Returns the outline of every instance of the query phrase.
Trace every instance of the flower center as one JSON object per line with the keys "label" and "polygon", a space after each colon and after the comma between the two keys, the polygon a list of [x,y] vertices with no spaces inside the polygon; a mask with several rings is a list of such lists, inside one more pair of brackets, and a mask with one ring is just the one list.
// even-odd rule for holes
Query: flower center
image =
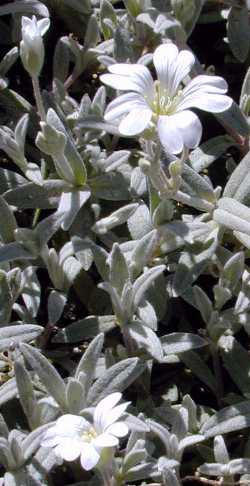
{"label": "flower center", "polygon": [[88,443],[92,442],[92,440],[96,438],[98,434],[97,433],[93,427],[91,427],[88,431],[84,431],[81,437],[84,442],[88,442]]}
{"label": "flower center", "polygon": [[154,86],[154,98],[151,107],[154,113],[159,116],[160,115],[169,115],[174,113],[176,109],[180,99],[182,95],[182,90],[179,90],[175,96],[169,96],[168,92],[166,88],[162,88],[159,82],[160,81],[155,81]]}

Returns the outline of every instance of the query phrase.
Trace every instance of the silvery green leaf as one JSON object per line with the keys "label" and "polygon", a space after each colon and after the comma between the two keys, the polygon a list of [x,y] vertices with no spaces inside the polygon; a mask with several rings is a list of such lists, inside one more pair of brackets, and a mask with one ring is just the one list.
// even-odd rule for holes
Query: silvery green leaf
{"label": "silvery green leaf", "polygon": [[36,236],[39,241],[40,247],[43,248],[57,231],[59,229],[64,217],[64,214],[58,211],[56,212],[39,222],[34,231],[35,236]]}
{"label": "silvery green leaf", "polygon": [[5,76],[14,63],[15,63],[19,56],[18,48],[17,47],[13,47],[10,51],[8,51],[6,55],[3,58],[0,63],[0,70],[1,76]]}
{"label": "silvery green leaf", "polygon": [[136,203],[131,203],[120,208],[112,213],[108,216],[97,221],[93,227],[94,231],[100,234],[104,234],[113,228],[120,225],[124,224],[128,219],[136,210],[138,208],[138,204]]}
{"label": "silvery green leaf", "polygon": [[214,438],[214,455],[216,462],[223,464],[227,464],[230,460],[226,445],[224,440],[222,436],[220,435],[219,435]]}
{"label": "silvery green leaf", "polygon": [[132,171],[131,175],[130,186],[131,195],[139,197],[143,196],[145,193],[147,189],[147,180],[145,174],[141,171],[140,167],[135,167]]}
{"label": "silvery green leaf", "polygon": [[226,369],[234,382],[245,396],[250,397],[250,386],[249,382],[250,370],[250,361],[248,352],[245,349],[233,336],[221,336],[219,342],[220,354],[222,355],[223,363]]}
{"label": "silvery green leaf", "polygon": [[227,28],[228,38],[232,51],[235,57],[241,62],[245,61],[249,51],[250,45],[250,36],[248,20],[248,9],[245,7],[240,8],[236,7],[232,7],[229,12]]}
{"label": "silvery green leaf", "polygon": [[136,210],[130,217],[127,222],[129,231],[131,235],[131,237],[135,240],[140,239],[147,235],[152,229],[153,231],[153,226],[150,214],[148,207],[144,204],[140,204]]}
{"label": "silvery green leaf", "polygon": [[171,333],[161,337],[160,339],[162,344],[163,349],[165,354],[177,354],[194,349],[202,347],[207,345],[209,343],[205,339],[196,334],[188,333],[177,332],[175,333]]}
{"label": "silvery green leaf", "polygon": [[191,397],[189,396],[191,395],[185,395],[183,398],[182,403],[183,407],[185,407],[188,411],[188,430],[191,431],[196,431],[197,429],[197,407],[195,403]]}
{"label": "silvery green leaf", "polygon": [[213,289],[214,297],[216,305],[216,309],[222,309],[222,308],[232,297],[232,292],[228,288],[222,287],[219,285],[214,285]]}
{"label": "silvery green leaf", "polygon": [[61,196],[59,205],[58,210],[59,213],[64,213],[64,217],[61,225],[63,230],[66,231],[70,228],[77,214],[81,208],[86,202],[89,198],[91,194],[90,190],[86,187],[81,190],[77,190],[75,189],[70,192],[63,192]]}
{"label": "silvery green leaf", "polygon": [[250,401],[245,401],[237,403],[233,406],[226,407],[216,413],[205,422],[202,426],[200,432],[205,435],[206,438],[212,437],[234,431],[243,429],[249,427],[250,421]]}
{"label": "silvery green leaf", "polygon": [[51,395],[64,410],[66,406],[66,398],[65,385],[63,380],[59,374],[49,361],[36,349],[26,344],[22,344],[20,347],[22,353],[24,357],[32,368],[35,371],[46,388]]}
{"label": "silvery green leaf", "polygon": [[244,97],[245,96],[249,96],[250,94],[250,69],[248,68],[242,85],[240,99],[241,101]]}
{"label": "silvery green leaf", "polygon": [[124,473],[125,473],[131,469],[133,467],[142,462],[145,462],[147,454],[145,448],[141,449],[136,449],[131,451],[125,456],[123,464],[123,469]]}
{"label": "silvery green leaf", "polygon": [[138,241],[133,251],[132,250],[130,266],[134,277],[141,273],[143,269],[146,265],[150,263],[152,257],[157,245],[158,241],[158,237],[157,230],[152,230]]}
{"label": "silvery green leaf", "polygon": [[[102,289],[108,293],[112,302],[113,309],[115,314],[118,321],[122,323],[127,320],[127,313],[123,304],[123,302],[127,304],[128,295],[127,288],[129,291],[129,295],[131,296],[131,284],[129,286],[129,283],[124,287],[124,291],[126,292],[125,298],[124,295],[120,296],[115,288],[113,288],[109,282],[105,282],[98,284],[98,288]],[[129,311],[130,311],[131,305],[129,305]]]}
{"label": "silvery green leaf", "polygon": [[246,458],[240,458],[230,461],[229,466],[229,470],[231,475],[240,474],[245,474],[250,473],[250,459]]}
{"label": "silvery green leaf", "polygon": [[13,298],[11,290],[8,279],[8,276],[4,271],[0,270],[0,326],[9,322],[11,315],[13,302]]}
{"label": "silvery green leaf", "polygon": [[193,434],[195,435],[188,436],[179,441],[179,452],[183,452],[187,447],[194,445],[201,442],[206,439],[205,438],[204,435],[198,434]]}
{"label": "silvery green leaf", "polygon": [[78,380],[75,379],[70,377],[67,384],[66,389],[66,395],[68,412],[74,414],[79,414],[80,410],[84,408],[86,395],[86,390],[81,384]]}
{"label": "silvery green leaf", "polygon": [[8,204],[2,196],[0,196],[0,213],[1,219],[6,223],[2,225],[1,224],[0,233],[1,239],[4,243],[8,243],[14,240],[14,232],[17,227],[17,225],[15,217],[11,209]]}
{"label": "silvery green leaf", "polygon": [[129,192],[129,186],[128,182],[122,174],[118,172],[110,172],[96,177],[88,180],[88,185],[90,186],[92,194],[96,197],[101,199],[115,201],[121,201],[130,199]]}
{"label": "silvery green leaf", "polygon": [[[137,417],[134,415],[127,413],[126,414],[124,417],[124,421],[128,426],[130,430],[134,433],[142,433],[149,432],[149,428],[148,426],[142,418]],[[144,446],[143,445],[143,450],[145,450]]]}
{"label": "silvery green leaf", "polygon": [[[63,157],[64,151],[66,144],[66,135],[49,124],[44,122],[40,122],[41,127],[42,131],[38,132],[35,143],[39,150],[46,154],[56,158]],[[63,167],[58,170],[59,175],[63,177]],[[66,161],[62,160],[60,164],[67,164],[67,159]],[[67,168],[65,168],[66,173]]]}
{"label": "silvery green leaf", "polygon": [[228,259],[223,269],[221,276],[222,281],[224,281],[225,279],[226,284],[230,289],[234,289],[238,283],[241,277],[244,270],[244,253],[242,252],[237,252],[239,253],[235,253],[232,257]]}
{"label": "silvery green leaf", "polygon": [[174,470],[173,470],[169,468],[165,468],[162,470],[162,474],[163,486],[181,486],[179,481]]}
{"label": "silvery green leaf", "polygon": [[86,238],[83,239],[77,236],[73,235],[71,239],[73,246],[75,255],[77,259],[81,264],[84,270],[87,271],[89,270],[92,264],[94,259],[92,250],[91,249],[90,239]]}
{"label": "silvery green leaf", "polygon": [[[89,245],[92,251],[94,256],[94,260],[97,267],[97,269],[103,280],[108,280],[109,278],[110,268],[108,264],[108,254],[106,250],[100,246],[95,244],[91,241],[92,240],[86,239],[86,241]],[[75,237],[73,240],[73,246],[75,241],[78,242],[80,241]]]}
{"label": "silvery green leaf", "polygon": [[177,269],[175,275],[174,274],[173,288],[175,296],[178,296],[185,292],[190,285],[198,278],[200,274],[204,271],[215,252],[218,244],[217,236],[216,231],[204,245],[204,249],[198,253],[191,250],[183,252],[179,260]]}
{"label": "silvery green leaf", "polygon": [[130,280],[129,269],[125,258],[122,252],[118,243],[114,243],[109,259],[110,265],[110,282],[111,284],[121,296],[123,289],[126,282]]}
{"label": "silvery green leaf", "polygon": [[222,197],[218,202],[218,209],[214,210],[213,218],[216,222],[227,228],[244,233],[250,236],[250,208],[239,202],[235,199],[226,197]]}
{"label": "silvery green leaf", "polygon": [[7,326],[0,328],[0,350],[2,351],[6,350],[11,346],[15,346],[19,343],[32,341],[38,337],[42,333],[43,327],[31,324],[20,324],[18,325],[13,325]]}
{"label": "silvery green leaf", "polygon": [[0,406],[13,399],[17,394],[17,389],[16,382],[15,378],[11,378],[6,382],[1,385],[0,394]]}
{"label": "silvery green leaf", "polygon": [[176,19],[180,21],[188,36],[190,35],[193,30],[201,12],[205,0],[171,0],[172,8],[173,8]]}
{"label": "silvery green leaf", "polygon": [[154,476],[157,472],[157,468],[154,462],[146,462],[135,466],[128,471],[126,475],[126,481],[130,481],[129,482],[133,481],[138,481],[149,478],[149,477]]}
{"label": "silvery green leaf", "polygon": [[[69,68],[69,64],[70,60],[69,55],[69,51],[66,45],[59,39],[56,44],[55,51],[54,49],[53,66],[53,78],[63,82],[66,80],[68,74]],[[63,63],[62,61],[63,58]]]}
{"label": "silvery green leaf", "polygon": [[46,431],[47,431],[50,426],[50,424],[46,424],[36,428],[36,429],[27,435],[24,439],[22,443],[24,458],[27,461],[36,451],[40,446],[41,441],[42,437]]}
{"label": "silvery green leaf", "polygon": [[233,102],[230,108],[226,111],[222,113],[218,114],[215,115],[218,120],[222,125],[231,126],[231,128],[244,137],[248,136],[249,134],[249,126],[247,120],[247,119],[242,112],[239,107],[235,102]]}
{"label": "silvery green leaf", "polygon": [[229,466],[224,464],[216,463],[205,463],[200,466],[199,467],[199,471],[201,474],[205,474],[211,476],[229,476],[230,472],[229,471]]}
{"label": "silvery green leaf", "polygon": [[249,306],[250,302],[250,275],[249,273],[246,269],[243,273],[242,278],[242,287],[239,293],[236,301],[234,310],[235,314],[239,314],[247,310]]}
{"label": "silvery green leaf", "polygon": [[247,190],[248,186],[248,179],[247,177],[249,173],[250,167],[250,151],[245,156],[240,162],[235,169],[231,175],[225,187],[223,194],[224,197],[231,197],[236,199],[243,203],[245,202],[247,205],[248,198],[248,194]]}
{"label": "silvery green leaf", "polygon": [[116,391],[122,392],[125,389],[133,382],[137,379],[140,374],[144,371],[145,367],[144,363],[140,362],[138,358],[129,358],[119,362],[112,366],[101,375],[92,386],[89,391],[87,399],[89,405],[94,405],[107,395]]}
{"label": "silvery green leaf", "polygon": [[62,292],[60,292],[56,290],[52,290],[49,295],[48,302],[48,316],[49,322],[53,325],[57,323],[60,318],[62,314],[67,300],[67,296]]}
{"label": "silvery green leaf", "polygon": [[103,86],[101,86],[96,92],[91,104],[91,113],[101,116],[103,116],[106,104],[106,88]]}
{"label": "silvery green leaf", "polygon": [[0,7],[0,16],[2,15],[15,14],[35,14],[39,15],[43,17],[49,17],[49,12],[47,8],[44,4],[39,1],[35,0],[17,0],[13,2],[5,4],[4,6]]}
{"label": "silvery green leaf", "polygon": [[193,290],[197,307],[199,310],[205,323],[209,323],[212,314],[213,308],[211,300],[209,298],[205,292],[199,287],[195,285],[194,287],[193,285]]}
{"label": "silvery green leaf", "polygon": [[87,349],[83,355],[77,367],[75,374],[75,378],[78,379],[81,372],[84,372],[88,377],[89,387],[95,374],[97,363],[102,351],[104,340],[104,334],[100,333],[92,340]]}
{"label": "silvery green leaf", "polygon": [[170,440],[171,435],[167,428],[155,421],[150,419],[147,419],[146,422],[150,428],[151,431],[160,439],[164,446],[166,451],[167,456],[168,455]]}
{"label": "silvery green leaf", "polygon": [[140,305],[137,309],[137,314],[139,318],[139,320],[145,323],[147,327],[151,328],[153,331],[157,331],[157,316],[153,305],[147,300],[143,300]]}
{"label": "silvery green leaf", "polygon": [[65,181],[59,180],[48,180],[43,182],[43,186],[39,186],[31,182],[19,186],[13,189],[8,190],[4,195],[4,197],[8,204],[16,206],[20,209],[38,208],[45,209],[49,209],[54,208],[58,206],[58,199],[62,192],[68,189],[68,185]]}
{"label": "silvery green leaf", "polygon": [[100,34],[99,33],[99,29],[97,20],[95,15],[91,15],[91,16],[88,22],[87,29],[84,40],[84,45],[86,50],[87,49],[95,47],[99,39]]}
{"label": "silvery green leaf", "polygon": [[21,361],[22,360],[16,360],[14,366],[17,387],[18,393],[18,397],[23,409],[30,427],[32,429],[36,428],[39,424],[39,417],[37,405],[37,401],[35,397],[34,390],[32,383],[31,377]]}
{"label": "silvery green leaf", "polygon": [[39,281],[36,275],[36,267],[28,266],[30,267],[26,267],[22,273],[22,297],[24,301],[26,306],[32,317],[36,317],[40,304],[41,290]]}
{"label": "silvery green leaf", "polygon": [[7,439],[9,434],[9,430],[7,425],[5,421],[3,416],[0,413],[0,436],[3,438]]}
{"label": "silvery green leaf", "polygon": [[102,29],[104,36],[105,39],[109,39],[112,35],[113,31],[112,29],[108,27],[105,21],[106,19],[110,19],[112,25],[115,26],[117,22],[117,18],[116,13],[112,5],[109,1],[110,0],[103,0],[101,1],[100,10],[100,17]]}
{"label": "silvery green leaf", "polygon": [[9,190],[14,189],[21,186],[25,183],[27,182],[25,178],[19,174],[13,171],[7,169],[1,168],[0,169],[0,194],[2,194],[8,191]]}
{"label": "silvery green leaf", "polygon": [[137,320],[137,321],[133,322],[128,325],[128,333],[130,337],[134,340],[138,349],[143,349],[158,362],[162,361],[164,356],[162,346],[160,340],[152,329],[145,325],[141,322]]}
{"label": "silvery green leaf", "polygon": [[199,197],[208,201],[214,203],[216,199],[213,189],[212,185],[208,183],[206,179],[193,169],[186,164],[184,164],[182,172],[182,177],[185,183],[185,188],[186,190],[190,188],[192,195],[192,192]]}
{"label": "silvery green leaf", "polygon": [[144,297],[146,292],[154,281],[165,269],[165,265],[160,265],[155,267],[148,269],[138,278],[137,279],[133,285],[133,296],[132,296],[134,308],[136,311],[136,309],[139,305],[141,301]]}
{"label": "silvery green leaf", "polygon": [[12,456],[7,439],[1,437],[0,440],[0,459],[2,464],[4,468],[9,469],[7,468],[15,467],[16,465]]}
{"label": "silvery green leaf", "polygon": [[215,161],[226,152],[229,148],[236,143],[227,135],[222,135],[213,138],[202,144],[191,152],[189,158],[192,167],[195,171],[200,172],[207,168]]}
{"label": "silvery green leaf", "polygon": [[215,378],[210,369],[203,359],[196,353],[191,350],[180,354],[180,358],[184,363],[200,380],[204,382],[213,393],[216,393],[217,386]]}
{"label": "silvery green leaf", "polygon": [[112,123],[103,121],[105,120],[94,114],[89,114],[79,118],[77,122],[77,130],[80,129],[89,130],[104,131],[110,134],[118,136],[120,135],[120,133],[117,126]]}
{"label": "silvery green leaf", "polygon": [[125,28],[121,26],[119,26],[115,29],[114,36],[114,57],[118,63],[120,62],[124,62],[124,58],[127,61],[133,58],[133,51],[131,43],[130,32]]}
{"label": "silvery green leaf", "polygon": [[64,153],[66,158],[70,165],[74,175],[76,185],[82,186],[86,183],[87,175],[85,166],[81,156],[77,149],[73,138],[69,131],[66,128],[61,120],[55,111],[51,107],[47,113],[47,123],[51,125],[55,129],[65,135],[67,140]]}
{"label": "silvery green leaf", "polygon": [[128,161],[130,154],[131,153],[127,150],[120,150],[114,152],[105,159],[104,160],[102,164],[102,167],[107,173],[116,169]]}
{"label": "silvery green leaf", "polygon": [[83,319],[68,325],[63,329],[59,330],[56,335],[52,340],[53,342],[58,343],[77,343],[82,341],[86,339],[92,338],[96,336],[101,332],[107,333],[113,329],[117,326],[115,316],[111,315],[105,316],[89,316]]}

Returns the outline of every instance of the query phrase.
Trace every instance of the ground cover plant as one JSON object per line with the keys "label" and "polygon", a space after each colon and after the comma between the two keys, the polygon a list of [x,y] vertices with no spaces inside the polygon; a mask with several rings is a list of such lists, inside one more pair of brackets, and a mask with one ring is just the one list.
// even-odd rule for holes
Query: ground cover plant
{"label": "ground cover plant", "polygon": [[0,484],[4,486],[219,486],[250,485],[250,265],[250,150],[249,146],[250,82],[250,1],[244,0],[17,0],[0,3],[0,431]]}

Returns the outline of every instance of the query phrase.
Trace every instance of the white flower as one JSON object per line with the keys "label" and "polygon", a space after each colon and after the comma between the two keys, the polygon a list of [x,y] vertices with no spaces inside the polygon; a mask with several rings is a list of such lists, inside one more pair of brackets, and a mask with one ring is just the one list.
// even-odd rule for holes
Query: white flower
{"label": "white flower", "polygon": [[119,130],[121,134],[129,136],[140,134],[146,129],[156,125],[160,140],[166,151],[177,155],[183,150],[184,146],[190,149],[196,147],[200,142],[202,131],[202,126],[196,114],[192,112],[189,108],[197,108],[214,113],[219,113],[228,109],[232,103],[232,99],[224,95],[227,90],[227,83],[223,78],[215,76],[199,75],[183,88],[182,81],[189,73],[195,61],[193,54],[187,50],[178,51],[177,47],[171,43],[159,45],[154,53],[153,60],[158,80],[154,81],[148,68],[140,64],[128,64],[124,63],[109,65],[110,74],[101,75],[101,81],[107,85],[121,91],[129,91],[129,93],[123,94],[110,103],[104,116],[107,121],[120,121]]}
{"label": "white flower", "polygon": [[27,17],[23,16],[22,19],[22,39],[20,45],[20,53],[23,65],[28,72],[32,76],[39,76],[41,70],[43,65],[44,59],[44,47],[42,37],[46,32],[50,25],[50,20],[47,18],[42,19],[37,21],[36,17],[34,15],[31,19]]}
{"label": "white flower", "polygon": [[84,418],[80,416],[68,414],[61,416],[56,422],[56,424],[47,431],[41,443],[42,447],[55,447],[55,453],[60,460],[73,461],[80,456],[81,465],[85,470],[89,470],[95,467],[98,463],[102,452],[106,449],[116,447],[119,443],[119,438],[126,436],[128,432],[128,426],[123,422],[118,420],[122,415],[128,406],[129,402],[124,403],[117,405],[123,395],[117,392],[110,395],[99,402],[94,411],[93,420],[93,425]]}

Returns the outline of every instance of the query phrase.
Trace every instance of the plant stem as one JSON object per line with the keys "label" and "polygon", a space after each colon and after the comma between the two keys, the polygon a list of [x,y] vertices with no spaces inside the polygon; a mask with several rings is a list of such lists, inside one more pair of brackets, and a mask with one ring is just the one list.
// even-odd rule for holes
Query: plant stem
{"label": "plant stem", "polygon": [[32,77],[32,82],[35,100],[36,100],[37,110],[40,117],[42,121],[46,121],[46,115],[45,111],[41,94],[40,86],[38,77],[37,76],[33,76],[35,77]]}

